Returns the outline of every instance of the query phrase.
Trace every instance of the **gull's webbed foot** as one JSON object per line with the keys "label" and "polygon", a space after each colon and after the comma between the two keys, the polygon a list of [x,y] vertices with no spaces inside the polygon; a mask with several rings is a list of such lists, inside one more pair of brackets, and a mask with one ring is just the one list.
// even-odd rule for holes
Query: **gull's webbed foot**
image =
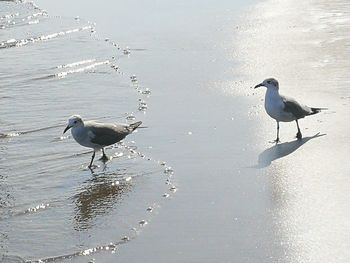
{"label": "gull's webbed foot", "polygon": [[110,159],[106,156],[108,155],[103,154],[100,159],[101,161],[105,162],[109,160]]}
{"label": "gull's webbed foot", "polygon": [[270,143],[275,144],[273,143],[278,144],[280,142],[281,142],[279,138],[274,139],[276,140],[270,141]]}
{"label": "gull's webbed foot", "polygon": [[101,161],[106,162],[109,160],[109,159],[105,153],[104,149],[102,147],[101,151],[102,149],[102,157],[100,159]]}
{"label": "gull's webbed foot", "polygon": [[297,135],[296,133],[296,138],[300,140],[301,138],[302,140],[302,135],[300,131],[298,131]]}

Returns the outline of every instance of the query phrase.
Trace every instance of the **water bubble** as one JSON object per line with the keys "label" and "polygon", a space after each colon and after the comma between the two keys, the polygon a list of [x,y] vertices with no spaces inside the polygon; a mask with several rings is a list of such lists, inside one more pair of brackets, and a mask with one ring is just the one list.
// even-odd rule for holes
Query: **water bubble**
{"label": "water bubble", "polygon": [[120,182],[118,181],[114,181],[116,182],[112,182],[112,186],[116,186],[120,184]]}
{"label": "water bubble", "polygon": [[177,190],[178,189],[174,186],[172,186],[172,188],[171,186],[169,190],[175,193]]}
{"label": "water bubble", "polygon": [[146,102],[145,101],[141,101],[139,102],[139,106],[138,110],[141,111],[145,111],[148,107]]}
{"label": "water bubble", "polygon": [[164,193],[162,196],[165,198],[168,198],[170,195],[168,193]]}
{"label": "water bubble", "polygon": [[6,135],[9,137],[16,137],[20,135],[20,133],[19,133],[13,132],[15,133],[10,133]]}
{"label": "water bubble", "polygon": [[18,41],[15,39],[10,39],[5,42],[7,43],[14,43]]}
{"label": "water bubble", "polygon": [[192,135],[192,132],[190,131],[189,130],[188,135]]}
{"label": "water bubble", "polygon": [[48,205],[50,204],[42,204],[38,205],[34,207],[28,208],[25,212],[25,213],[36,212],[39,210],[44,209],[50,206]]}
{"label": "water bubble", "polygon": [[150,90],[147,88],[141,92],[142,94],[147,95],[151,94],[151,90]]}
{"label": "water bubble", "polygon": [[112,64],[111,67],[112,68],[117,71],[119,68],[119,66],[117,65]]}
{"label": "water bubble", "polygon": [[174,173],[174,169],[173,171],[172,167],[169,166],[165,168],[164,171],[165,174],[173,174]]}
{"label": "water bubble", "polygon": [[131,112],[126,118],[126,119],[131,121],[136,119],[136,118]]}
{"label": "water bubble", "polygon": [[126,241],[125,242],[130,240],[131,239],[127,236],[125,236],[121,238],[122,241]]}
{"label": "water bubble", "polygon": [[129,55],[131,53],[129,48],[127,46],[123,51],[124,56],[125,55]]}
{"label": "water bubble", "polygon": [[89,254],[93,253],[93,249],[87,249],[83,251],[82,254],[82,255],[86,256],[87,255],[91,255]]}
{"label": "water bubble", "polygon": [[140,226],[144,226],[148,224],[149,223],[145,220],[141,220],[139,223]]}
{"label": "water bubble", "polygon": [[146,209],[148,212],[152,212],[153,211],[153,207],[149,206],[151,207],[149,207]]}
{"label": "water bubble", "polygon": [[106,246],[106,250],[112,250],[112,253],[114,250],[114,253],[117,249],[117,245],[116,245],[111,242],[111,244],[110,242],[108,246]]}
{"label": "water bubble", "polygon": [[129,177],[125,178],[125,181],[127,182],[131,181],[132,177]]}

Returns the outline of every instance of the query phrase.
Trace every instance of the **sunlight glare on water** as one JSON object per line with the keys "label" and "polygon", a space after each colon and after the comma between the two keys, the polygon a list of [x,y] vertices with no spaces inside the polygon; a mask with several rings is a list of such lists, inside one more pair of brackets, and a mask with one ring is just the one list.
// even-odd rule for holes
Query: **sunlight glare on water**
{"label": "sunlight glare on water", "polygon": [[256,91],[246,90],[240,85],[231,84],[224,92],[241,96],[250,93],[252,103],[257,104],[249,110],[253,120],[259,123],[258,147],[262,149],[258,158],[258,168],[265,168],[264,174],[269,178],[272,204],[271,212],[275,226],[274,230],[280,245],[284,251],[284,255],[279,256],[281,262],[345,262],[350,256],[347,246],[350,242],[348,233],[350,216],[346,192],[349,185],[349,167],[347,159],[349,135],[342,131],[348,130],[349,98],[349,61],[346,57],[349,52],[349,35],[350,5],[348,1],[304,1],[303,2],[272,0],[259,3],[251,11],[238,32],[240,39],[236,44],[230,55],[242,62],[240,73],[254,85],[269,77],[276,77],[279,81],[281,94],[292,96],[301,102],[310,105],[329,107],[328,111],[300,120],[305,136],[300,143],[292,137],[296,132],[294,124],[286,123],[281,125],[282,143],[278,145],[267,145],[263,142],[275,136],[275,123],[265,112],[263,104],[264,90]]}
{"label": "sunlight glare on water", "polygon": [[151,93],[150,88],[142,86],[142,80],[130,79],[134,72],[125,72],[117,65],[119,60],[130,59],[117,43],[101,38],[96,31],[93,23],[80,18],[53,16],[30,2],[8,2],[0,1],[0,77],[1,119],[0,156],[1,160],[0,191],[0,245],[3,262],[21,262],[5,254],[14,254],[30,260],[40,259],[44,262],[79,256],[86,256],[99,251],[115,250],[117,246],[129,242],[150,222],[155,214],[147,211],[148,206],[157,211],[164,192],[174,193],[164,181],[170,181],[171,174],[164,179],[162,160],[154,159],[138,147],[138,137],[145,129],[130,136],[133,141],[126,139],[123,143],[107,148],[106,153],[111,157],[107,163],[96,160],[93,173],[87,167],[92,153],[74,142],[70,135],[62,135],[68,117],[78,113],[85,119],[94,119],[105,122],[130,122],[142,119],[148,107],[147,100]]}

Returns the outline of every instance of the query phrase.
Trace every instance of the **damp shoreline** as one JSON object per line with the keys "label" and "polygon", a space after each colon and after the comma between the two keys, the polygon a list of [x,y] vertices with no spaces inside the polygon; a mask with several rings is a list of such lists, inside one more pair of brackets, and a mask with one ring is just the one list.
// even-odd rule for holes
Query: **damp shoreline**
{"label": "damp shoreline", "polygon": [[[2,126],[0,141],[1,174],[0,195],[1,199],[0,242],[1,254],[17,255],[31,262],[38,260],[64,262],[141,262],[303,262],[342,261],[350,258],[346,247],[350,242],[347,235],[348,223],[348,164],[346,157],[349,150],[346,118],[349,111],[348,64],[346,59],[348,34],[349,4],[342,0],[317,3],[310,0],[297,5],[292,1],[222,1],[138,2],[107,1],[103,3],[79,1],[50,2],[38,0],[32,7],[20,6],[4,19],[12,21],[0,32],[1,42],[10,45],[0,50],[4,55],[0,78],[3,82],[0,97],[4,97],[1,120]],[[86,167],[91,153],[61,133],[66,119],[73,114],[80,114],[84,118],[112,122],[128,122],[139,120],[146,126],[119,145],[108,148],[106,152],[112,159],[105,164],[97,161],[98,166],[92,174]],[[269,144],[275,135],[275,122],[266,115],[263,104],[264,91],[251,88],[269,76],[279,79],[281,92],[311,106],[328,107],[328,111],[300,121],[304,140],[295,140],[295,123],[281,123],[281,145]],[[21,28],[23,21],[34,41],[13,41],[28,40]],[[45,14],[41,19],[31,15],[38,12],[37,7]],[[73,29],[69,34],[58,34]]]}

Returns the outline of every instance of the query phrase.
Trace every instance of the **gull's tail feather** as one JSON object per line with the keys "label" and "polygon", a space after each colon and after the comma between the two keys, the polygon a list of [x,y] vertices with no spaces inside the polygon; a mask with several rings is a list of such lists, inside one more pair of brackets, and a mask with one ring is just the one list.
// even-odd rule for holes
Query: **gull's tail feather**
{"label": "gull's tail feather", "polygon": [[313,115],[318,113],[322,111],[323,110],[328,110],[328,108],[317,108],[311,107],[311,113],[308,115]]}
{"label": "gull's tail feather", "polygon": [[140,121],[133,123],[129,125],[129,128],[132,132],[133,131],[141,125],[143,123]]}

